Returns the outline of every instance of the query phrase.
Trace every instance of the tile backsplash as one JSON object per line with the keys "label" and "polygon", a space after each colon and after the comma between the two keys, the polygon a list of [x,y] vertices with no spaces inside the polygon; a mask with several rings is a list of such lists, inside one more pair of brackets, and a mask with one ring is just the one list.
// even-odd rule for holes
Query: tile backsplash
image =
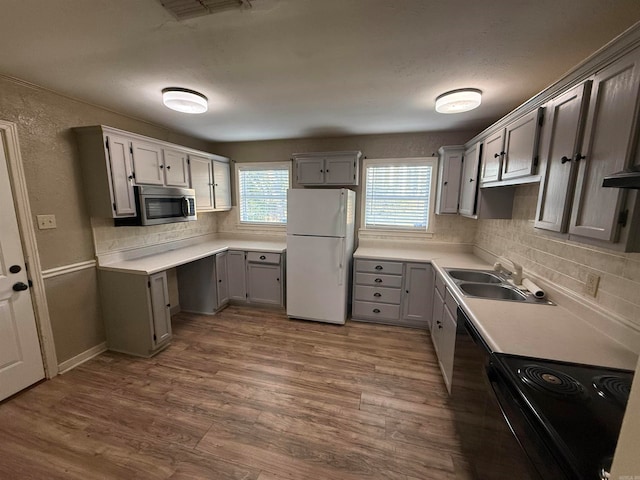
{"label": "tile backsplash", "polygon": [[[640,254],[617,252],[574,242],[534,228],[534,222],[538,190],[538,184],[517,187],[515,196],[513,218],[508,220],[479,220],[475,240],[477,246],[495,255],[506,256],[523,265],[524,269],[571,291],[584,298],[585,302],[591,302],[615,315],[624,323],[640,331]],[[586,278],[590,272],[600,277],[598,292],[595,298],[588,295],[585,291]]]}
{"label": "tile backsplash", "polygon": [[91,223],[96,254],[101,254],[160,244],[188,238],[216,233],[217,229],[217,214],[213,212],[199,213],[196,221],[182,222],[160,225],[132,227],[113,227],[113,219],[91,218]]}

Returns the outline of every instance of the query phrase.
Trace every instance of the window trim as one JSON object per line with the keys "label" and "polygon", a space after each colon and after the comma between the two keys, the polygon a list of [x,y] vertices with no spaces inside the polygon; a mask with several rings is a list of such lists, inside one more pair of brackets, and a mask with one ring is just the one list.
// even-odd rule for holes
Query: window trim
{"label": "window trim", "polygon": [[286,223],[280,224],[257,222],[245,222],[241,221],[240,206],[240,170],[244,169],[249,170],[257,170],[288,169],[288,189],[292,186],[292,161],[274,162],[237,162],[236,160],[234,167],[235,202],[237,207],[236,222],[238,228],[261,228],[279,230],[286,230]]}
{"label": "window trim", "polygon": [[[360,206],[360,218],[359,235],[364,236],[389,235],[405,237],[415,237],[415,236],[432,238],[434,232],[435,208],[438,171],[438,157],[433,156],[431,157],[412,157],[364,159],[362,164],[361,177],[362,192]],[[431,184],[429,194],[428,229],[414,229],[383,227],[366,227],[365,222],[365,218],[367,191],[366,173],[368,167],[378,165],[412,166],[417,164],[430,166],[432,169]]]}

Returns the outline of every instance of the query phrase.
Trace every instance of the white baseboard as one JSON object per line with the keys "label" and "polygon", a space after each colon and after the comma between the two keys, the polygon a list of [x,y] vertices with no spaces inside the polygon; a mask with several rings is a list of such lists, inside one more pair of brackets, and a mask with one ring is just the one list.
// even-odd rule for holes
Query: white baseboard
{"label": "white baseboard", "polygon": [[58,374],[63,374],[83,363],[91,359],[107,350],[106,342],[103,342],[63,362],[58,365]]}

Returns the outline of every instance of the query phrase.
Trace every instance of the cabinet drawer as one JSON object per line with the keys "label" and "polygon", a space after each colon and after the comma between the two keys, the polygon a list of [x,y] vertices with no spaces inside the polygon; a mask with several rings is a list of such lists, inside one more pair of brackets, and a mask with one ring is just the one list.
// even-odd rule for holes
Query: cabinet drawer
{"label": "cabinet drawer", "polygon": [[457,309],[458,305],[456,301],[447,288],[444,300],[446,305],[451,313],[454,317],[454,318],[457,317]]}
{"label": "cabinet drawer", "polygon": [[354,292],[354,300],[379,302],[399,305],[400,303],[401,289],[366,286],[357,285]]}
{"label": "cabinet drawer", "polygon": [[445,293],[445,283],[443,278],[440,274],[436,273],[435,278],[435,287],[444,299]]}
{"label": "cabinet drawer", "polygon": [[402,263],[394,262],[371,260],[365,260],[357,259],[356,262],[356,271],[361,272],[366,272],[381,273],[398,275],[402,275]]}
{"label": "cabinet drawer", "polygon": [[257,263],[276,264],[280,264],[280,254],[276,253],[256,252],[247,252],[247,261],[250,262]]}
{"label": "cabinet drawer", "polygon": [[355,279],[355,283],[359,285],[363,285],[382,286],[389,287],[400,288],[402,283],[402,277],[398,276],[368,273],[356,272]]}
{"label": "cabinet drawer", "polygon": [[393,305],[369,302],[355,301],[353,303],[353,308],[352,317],[363,317],[376,318],[386,320],[399,320],[400,309],[399,305]]}

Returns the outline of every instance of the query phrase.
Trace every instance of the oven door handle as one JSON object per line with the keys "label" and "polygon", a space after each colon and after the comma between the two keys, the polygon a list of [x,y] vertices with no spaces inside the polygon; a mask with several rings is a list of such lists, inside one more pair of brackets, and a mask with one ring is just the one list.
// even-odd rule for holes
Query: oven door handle
{"label": "oven door handle", "polygon": [[189,215],[189,202],[186,196],[182,198],[181,205],[181,209],[183,217],[188,217]]}

